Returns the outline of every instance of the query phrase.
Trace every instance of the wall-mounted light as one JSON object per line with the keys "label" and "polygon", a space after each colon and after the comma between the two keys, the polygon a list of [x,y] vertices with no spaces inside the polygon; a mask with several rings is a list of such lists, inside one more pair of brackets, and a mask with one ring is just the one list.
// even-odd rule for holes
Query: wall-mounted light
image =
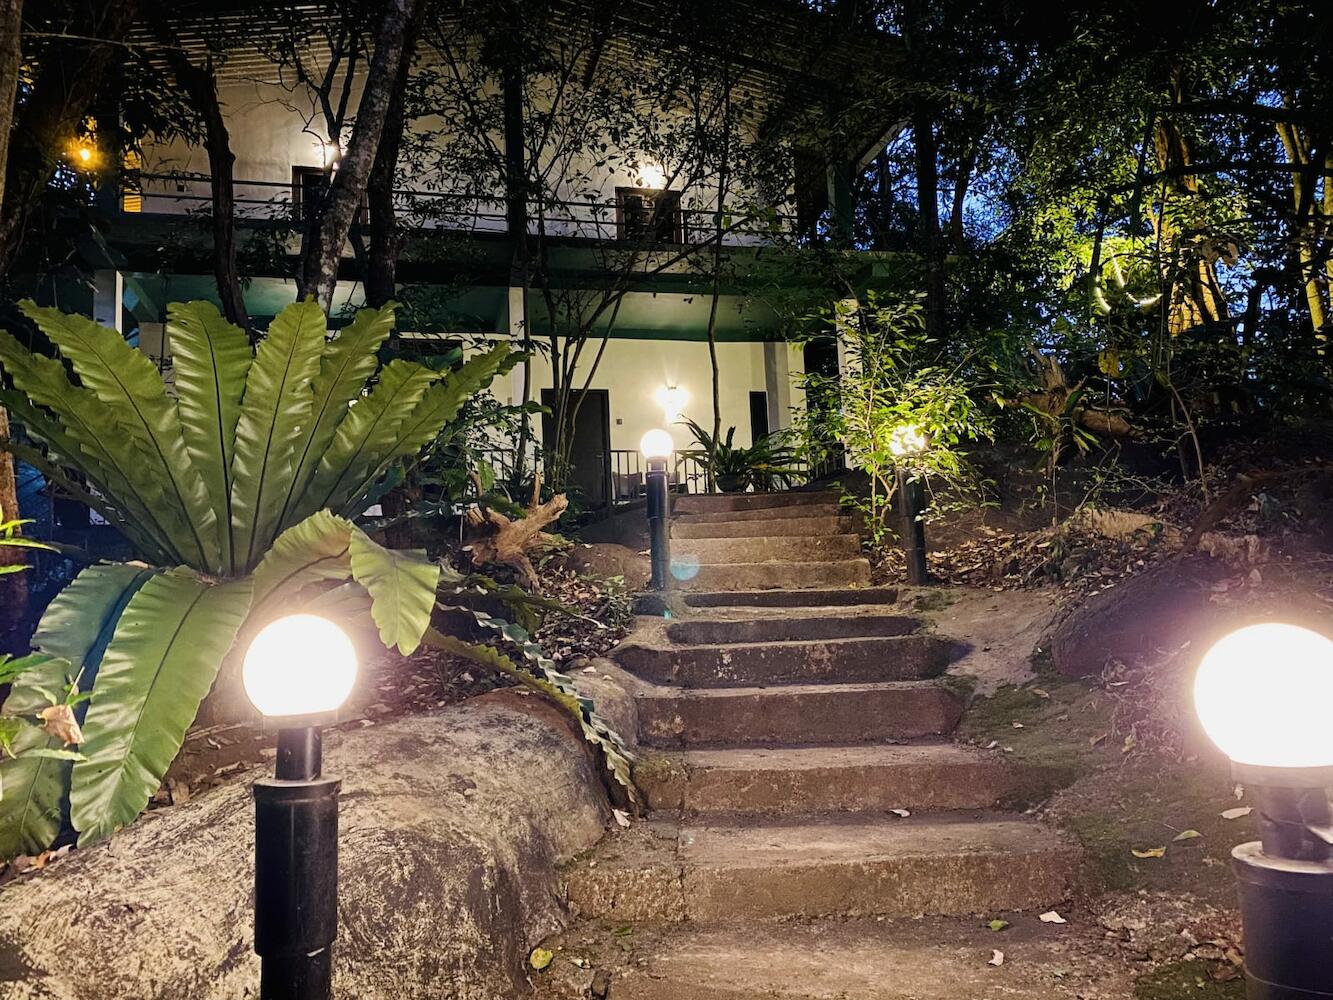
{"label": "wall-mounted light", "polygon": [[687,390],[675,385],[667,385],[659,388],[655,394],[655,400],[662,409],[664,422],[670,424],[679,421],[690,398]]}
{"label": "wall-mounted light", "polygon": [[666,189],[666,176],[664,171],[659,165],[647,162],[638,164],[637,179],[638,186],[648,189],[659,190]]}

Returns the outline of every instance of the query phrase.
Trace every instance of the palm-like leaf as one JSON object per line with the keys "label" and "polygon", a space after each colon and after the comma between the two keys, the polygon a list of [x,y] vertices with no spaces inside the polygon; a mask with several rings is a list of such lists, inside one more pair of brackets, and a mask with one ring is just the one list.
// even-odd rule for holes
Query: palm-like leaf
{"label": "palm-like leaf", "polygon": [[228,322],[210,302],[198,301],[168,306],[167,331],[173,355],[181,431],[192,466],[202,480],[214,514],[222,572],[235,572],[236,564],[232,543],[232,468],[237,423],[252,357],[246,333]]}
{"label": "palm-like leaf", "polygon": [[[162,553],[177,562],[188,549],[187,539],[172,536],[170,521],[159,517],[163,507],[162,488],[136,456],[132,441],[117,429],[114,414],[90,391],[71,384],[60,361],[27,352],[11,335],[0,330],[0,360],[14,385],[37,407],[45,407],[58,417],[60,434],[45,415],[30,408],[18,411],[32,435],[53,450],[61,460],[76,464],[94,486],[123,512],[123,520],[137,524],[153,546],[145,551]],[[74,455],[69,454],[72,444],[78,446]]]}
{"label": "palm-like leaf", "polygon": [[321,456],[319,465],[309,488],[297,507],[297,516],[303,518],[313,511],[323,508],[339,510],[357,487],[380,466],[382,454],[394,443],[396,430],[406,421],[430,384],[439,378],[438,374],[423,366],[395,359],[385,366],[373,391],[354,405],[339,425],[330,448]]}
{"label": "palm-like leaf", "polygon": [[310,385],[318,372],[326,334],[325,315],[312,298],[286,307],[272,322],[248,374],[237,430],[232,468],[232,525],[236,570],[247,571],[257,562],[279,531],[279,509],[295,475],[296,451],[301,428],[310,420],[313,400]]}
{"label": "palm-like leaf", "polygon": [[203,482],[193,471],[181,431],[178,411],[151,359],[128,344],[119,333],[87,318],[37,306],[29,301],[20,304],[24,312],[52,340],[73,365],[84,386],[114,413],[119,428],[134,443],[136,452],[161,486],[169,518],[185,526],[182,536],[188,538],[194,565],[220,570],[215,518]]}
{"label": "palm-like leaf", "polygon": [[350,538],[351,567],[354,579],[366,589],[372,598],[371,614],[379,630],[381,640],[386,647],[397,646],[402,655],[410,655],[417,647],[430,621],[440,576],[440,567],[429,560],[422,550],[390,550],[379,545],[358,529],[354,529]]}
{"label": "palm-like leaf", "polygon": [[[62,745],[39,727],[24,727],[16,737],[11,749],[18,759],[7,759],[0,766],[0,858],[11,859],[22,853],[35,854],[45,849],[60,832],[61,808],[69,762],[45,756],[32,756],[33,751],[54,751]],[[51,703],[47,694],[60,692],[70,682],[71,664],[60,657],[43,657],[16,678],[4,706],[9,715],[31,714]]]}
{"label": "palm-like leaf", "polygon": [[407,419],[399,425],[386,443],[377,463],[359,468],[355,475],[360,477],[345,489],[345,496],[335,495],[330,498],[330,506],[347,516],[356,516],[363,507],[365,497],[395,462],[415,455],[435,438],[441,427],[453,420],[465,402],[488,384],[505,364],[510,352],[508,344],[500,344],[485,353],[468,360],[461,368],[448,374],[443,382],[430,385]]}
{"label": "palm-like leaf", "polygon": [[98,841],[136,817],[159,785],[241,625],[250,604],[251,580],[211,586],[193,574],[178,571],[157,576],[145,583],[127,605],[105,655],[84,727],[84,760],[75,764],[71,790],[71,814],[81,845]]}
{"label": "palm-like leaf", "polygon": [[284,526],[309,488],[324,454],[331,444],[339,424],[349,415],[349,405],[360,396],[367,380],[375,372],[378,350],[392,328],[396,304],[390,303],[378,310],[364,309],[357,312],[352,322],[325,348],[318,375],[314,381],[311,419],[303,430],[296,451],[296,467],[287,494],[282,502],[279,520]]}

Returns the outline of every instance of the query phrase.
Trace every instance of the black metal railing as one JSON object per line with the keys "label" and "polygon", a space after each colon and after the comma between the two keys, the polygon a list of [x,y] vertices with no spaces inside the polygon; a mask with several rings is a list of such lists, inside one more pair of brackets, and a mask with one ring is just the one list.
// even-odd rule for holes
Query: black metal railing
{"label": "black metal railing", "polygon": [[[394,192],[395,210],[401,224],[413,229],[496,234],[508,232],[504,197],[425,189],[399,189]],[[134,172],[121,179],[121,206],[127,213],[159,215],[209,214],[213,208],[209,175],[196,172]],[[529,233],[555,237],[576,237],[601,241],[638,240],[638,230],[628,231],[615,201],[553,200],[530,201],[527,207]],[[301,220],[300,187],[291,181],[234,180],[234,212],[241,221],[298,227]],[[684,245],[705,243],[714,237],[718,221],[716,212],[709,208],[694,208],[682,205],[673,209],[677,224],[657,230],[652,237],[655,245]],[[795,217],[777,212],[764,212],[762,219],[728,213],[723,242],[734,245],[758,244],[790,229]]]}

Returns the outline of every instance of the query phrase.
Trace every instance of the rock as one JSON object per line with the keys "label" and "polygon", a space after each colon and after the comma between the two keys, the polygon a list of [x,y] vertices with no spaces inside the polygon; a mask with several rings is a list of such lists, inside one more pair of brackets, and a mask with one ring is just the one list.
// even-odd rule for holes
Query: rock
{"label": "rock", "polygon": [[1169,649],[1208,635],[1215,610],[1208,598],[1208,586],[1217,575],[1204,558],[1180,562],[1172,561],[1141,574],[1127,578],[1114,587],[1092,595],[1074,607],[1054,626],[1048,642],[1053,665],[1062,675],[1074,677],[1100,674],[1111,658],[1130,663],[1158,648]]}
{"label": "rock", "polygon": [[604,578],[621,576],[628,590],[635,592],[646,589],[650,574],[650,562],[646,553],[619,544],[598,542],[590,544],[578,543],[563,556],[565,565],[579,573]]}
{"label": "rock", "polygon": [[[499,692],[438,712],[326,737],[325,772],[343,778],[339,869],[340,927],[335,956],[335,995],[366,1000],[437,997],[486,1000],[526,990],[530,948],[565,925],[555,865],[598,842],[609,814],[580,740],[559,711],[535,698]],[[0,995],[17,1000],[227,1000],[258,995],[259,965],[252,951],[253,807],[249,787],[258,770],[244,779],[146,817],[101,846],[74,852],[37,876],[21,878],[0,889]]]}

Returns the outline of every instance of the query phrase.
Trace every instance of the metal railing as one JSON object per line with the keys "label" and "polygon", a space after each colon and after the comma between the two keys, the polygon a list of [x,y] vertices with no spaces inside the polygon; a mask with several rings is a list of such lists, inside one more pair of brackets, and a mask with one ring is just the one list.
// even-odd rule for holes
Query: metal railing
{"label": "metal railing", "polygon": [[[627,230],[614,201],[574,200],[531,200],[527,207],[529,234],[608,241],[643,242],[651,246],[704,244],[716,233],[717,215],[711,208],[675,207],[671,225],[659,226],[653,235],[641,235],[642,226]],[[395,211],[401,224],[411,229],[500,234],[508,232],[504,197],[427,189],[399,189],[394,192]],[[133,172],[122,177],[122,208],[129,214],[172,215],[207,215],[212,211],[211,180],[208,174],[193,172]],[[237,178],[234,182],[234,211],[238,220],[298,229],[302,221],[297,182],[269,181]],[[795,217],[774,211],[750,223],[730,217],[722,242],[732,245],[755,245],[791,229]]]}

